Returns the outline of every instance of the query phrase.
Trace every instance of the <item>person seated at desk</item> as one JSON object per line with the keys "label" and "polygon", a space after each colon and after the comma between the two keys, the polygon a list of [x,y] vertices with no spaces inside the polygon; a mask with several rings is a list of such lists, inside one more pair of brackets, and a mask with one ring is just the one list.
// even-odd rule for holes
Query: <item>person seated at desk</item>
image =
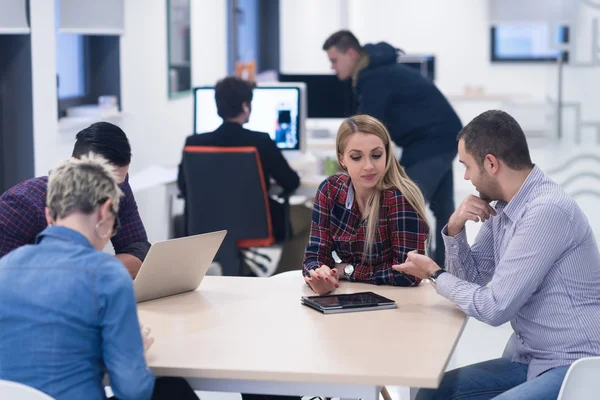
{"label": "person seated at desk", "polygon": [[[128,182],[128,172],[131,159],[131,148],[126,135],[118,126],[105,122],[98,122],[84,129],[77,134],[72,156],[77,158],[90,152],[101,155],[115,167],[120,187],[124,194],[119,212],[122,228],[111,240],[117,257],[126,267],[132,278],[135,278],[150,247],[144,226],[139,215],[136,202]],[[46,228],[47,224],[44,212],[46,200],[48,176],[44,176],[27,180],[11,188],[0,196],[0,257],[21,246],[34,243],[36,236]]]}
{"label": "person seated at desk", "polygon": [[[348,173],[329,177],[320,185],[315,199],[309,244],[304,259],[304,279],[318,295],[322,295],[335,289],[343,279],[380,285],[413,286],[419,284],[420,278],[394,271],[393,266],[402,263],[410,251],[425,253],[429,230],[425,213],[425,206],[423,196],[416,184],[410,180],[392,153],[391,139],[385,126],[375,118],[365,115],[358,115],[347,119],[342,123],[337,133],[336,148],[340,165]],[[332,254],[334,250],[342,263],[335,263]]]}
{"label": "person seated at desk", "polygon": [[[600,356],[600,252],[588,219],[574,200],[532,163],[525,135],[516,120],[507,113],[493,110],[483,113],[470,122],[458,135],[458,158],[466,167],[464,178],[471,181],[479,193],[466,198],[451,217],[447,226],[443,228],[447,272],[426,256],[413,254],[396,270],[423,278],[429,278],[439,294],[451,300],[468,315],[493,326],[498,326],[510,321],[516,337],[516,351],[512,358],[499,358],[450,371],[445,374],[437,390],[420,390],[417,396],[418,400],[443,399],[512,399],[533,400],[556,399],[570,364],[583,357]],[[472,247],[467,242],[465,225],[469,221],[484,221]]]}
{"label": "person seated at desk", "polygon": [[48,226],[37,236],[36,243],[19,247],[0,259],[0,378],[31,386],[57,399],[105,399],[103,377],[107,369],[113,391],[118,399],[198,399],[185,380],[176,378],[155,379],[145,362],[144,352],[153,343],[145,329],[143,339],[140,329],[132,280],[120,261],[102,251],[110,238],[116,236],[121,226],[118,215],[122,193],[113,170],[101,156],[83,156],[62,163],[49,175],[45,213]]}
{"label": "person seated at desk", "polygon": [[[269,191],[271,178],[282,188],[284,196],[291,194],[300,186],[300,180],[298,175],[289,165],[281,151],[267,133],[257,132],[244,129],[243,125],[249,121],[253,94],[253,84],[236,77],[226,77],[218,82],[215,87],[215,97],[218,115],[224,120],[223,124],[214,132],[190,135],[186,139],[185,146],[245,147],[249,146],[257,148],[262,166],[265,183]],[[310,209],[302,205],[290,206],[289,215],[291,226],[292,237],[283,244],[282,253],[276,273],[300,269],[309,234],[310,222]],[[273,235],[277,241],[283,240],[286,229],[285,222],[284,205],[274,199],[269,198]],[[185,176],[182,162],[179,166],[178,184],[181,194],[185,197],[186,193]],[[199,175],[207,171],[198,171]]]}

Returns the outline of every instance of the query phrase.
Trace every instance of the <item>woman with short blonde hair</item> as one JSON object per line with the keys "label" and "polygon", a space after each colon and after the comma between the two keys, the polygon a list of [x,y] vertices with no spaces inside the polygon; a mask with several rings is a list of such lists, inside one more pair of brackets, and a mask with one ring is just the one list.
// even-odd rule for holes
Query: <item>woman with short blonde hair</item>
{"label": "woman with short blonde hair", "polygon": [[46,201],[46,215],[48,226],[37,236],[36,243],[20,247],[0,258],[0,378],[31,386],[57,399],[106,399],[102,377],[108,372],[112,390],[118,399],[198,399],[187,382],[178,378],[160,378],[156,380],[146,364],[144,353],[153,343],[146,328],[141,335],[131,276],[123,264],[115,257],[101,251],[119,228],[118,210],[122,193],[117,183],[113,169],[102,157],[90,155],[63,162],[50,173]]}

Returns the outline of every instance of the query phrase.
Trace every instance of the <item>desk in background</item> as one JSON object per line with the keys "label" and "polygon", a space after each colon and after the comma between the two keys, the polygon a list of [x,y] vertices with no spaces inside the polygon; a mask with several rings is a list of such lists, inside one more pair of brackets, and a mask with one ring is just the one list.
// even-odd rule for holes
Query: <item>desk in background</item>
{"label": "desk in background", "polygon": [[169,166],[153,165],[139,172],[130,174],[129,178],[129,182],[135,197],[139,212],[148,236],[149,242],[163,241],[173,237],[173,223],[172,219],[173,211],[179,208],[183,211],[183,206],[177,204],[176,197],[179,192],[177,185],[178,168]]}
{"label": "desk in background", "polygon": [[[172,215],[183,213],[183,201],[175,199],[179,192],[177,185],[178,166],[169,166],[153,165],[143,170],[129,175],[129,181],[137,203],[139,212],[145,227],[150,242],[163,241],[174,237]],[[316,174],[315,158],[298,158],[290,161],[290,165],[301,174],[301,185],[295,193],[296,197],[290,199],[290,204],[299,204],[314,198],[318,186],[327,177]]]}
{"label": "desk in background", "polygon": [[323,315],[300,304],[300,296],[312,294],[298,271],[296,276],[263,278],[219,277],[207,276],[197,291],[139,304],[138,310],[141,323],[151,328],[156,342],[147,354],[149,366],[157,376],[181,376],[187,379],[195,390],[283,395],[306,395],[360,398],[367,400],[377,400],[381,385],[391,385],[433,388],[437,386],[466,322],[466,315],[449,301],[440,296],[427,283],[415,288],[398,288],[343,282],[338,292],[345,293],[372,291],[397,301],[398,309],[345,314]]}

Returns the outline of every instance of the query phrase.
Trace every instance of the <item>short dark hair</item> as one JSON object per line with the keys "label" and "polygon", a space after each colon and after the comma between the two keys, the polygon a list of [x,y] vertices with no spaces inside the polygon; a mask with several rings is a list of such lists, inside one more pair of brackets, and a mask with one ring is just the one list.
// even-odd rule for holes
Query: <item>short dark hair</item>
{"label": "short dark hair", "polygon": [[521,170],[533,167],[525,135],[522,129],[516,120],[506,112],[498,110],[491,110],[483,113],[476,117],[459,132],[457,139],[464,141],[466,151],[474,157],[479,165],[483,165],[485,157],[489,154],[493,155],[503,162],[509,167],[515,170]]}
{"label": "short dark hair", "polygon": [[99,122],[93,124],[79,132],[76,136],[76,142],[73,151],[72,156],[78,159],[91,152],[101,156],[106,159],[109,163],[118,167],[123,167],[129,165],[131,161],[131,148],[127,137],[122,129],[115,125],[107,122]]}
{"label": "short dark hair", "polygon": [[334,33],[327,39],[323,45],[323,50],[327,51],[332,47],[336,47],[340,52],[345,53],[350,49],[353,49],[359,53],[363,51],[361,46],[357,38],[351,31],[347,30],[341,30]]}
{"label": "short dark hair", "polygon": [[254,84],[237,77],[231,76],[218,81],[215,87],[215,100],[216,102],[218,115],[225,120],[236,117],[238,115],[242,112],[242,104],[246,103],[250,104],[253,98],[253,92]]}

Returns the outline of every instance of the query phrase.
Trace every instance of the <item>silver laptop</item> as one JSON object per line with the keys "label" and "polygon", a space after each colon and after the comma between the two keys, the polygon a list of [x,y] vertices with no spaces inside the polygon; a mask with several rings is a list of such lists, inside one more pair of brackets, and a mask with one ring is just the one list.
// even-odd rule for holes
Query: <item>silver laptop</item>
{"label": "silver laptop", "polygon": [[208,270],[227,232],[226,230],[153,243],[134,281],[134,288],[137,302],[141,302],[191,291],[197,289]]}

